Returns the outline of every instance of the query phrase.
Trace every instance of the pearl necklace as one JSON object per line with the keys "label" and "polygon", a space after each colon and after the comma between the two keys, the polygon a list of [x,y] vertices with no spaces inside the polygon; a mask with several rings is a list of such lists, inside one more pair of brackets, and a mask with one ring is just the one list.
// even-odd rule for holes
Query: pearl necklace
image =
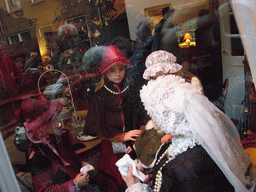
{"label": "pearl necklace", "polygon": [[[104,84],[104,88],[111,93],[116,95],[121,94],[119,92],[115,92],[110,89],[105,85]],[[129,87],[129,85],[127,85],[124,90],[121,91],[121,93],[124,93]]]}
{"label": "pearl necklace", "polygon": [[[164,166],[172,160],[175,158],[173,157],[169,157],[167,160],[161,167],[157,172],[156,179],[154,186],[153,192],[159,192],[162,184],[162,172],[161,172]],[[161,155],[156,164],[156,165],[159,164],[160,160],[166,155],[170,147],[168,147],[165,152]]]}

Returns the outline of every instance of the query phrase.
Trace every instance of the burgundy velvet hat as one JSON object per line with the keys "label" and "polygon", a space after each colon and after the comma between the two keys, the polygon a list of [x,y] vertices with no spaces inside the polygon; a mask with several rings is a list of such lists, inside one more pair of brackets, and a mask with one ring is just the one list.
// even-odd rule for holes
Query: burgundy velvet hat
{"label": "burgundy velvet hat", "polygon": [[[69,165],[59,154],[52,144],[50,144],[50,140],[49,138],[45,133],[46,128],[54,121],[61,110],[62,108],[62,104],[61,102],[57,100],[53,101],[42,100],[32,99],[25,99],[21,104],[21,113],[23,118],[25,122],[23,123],[26,130],[26,134],[29,140],[33,143],[41,143],[47,145],[60,159],[64,165]],[[58,125],[56,125],[56,128],[58,128]]]}
{"label": "burgundy velvet hat", "polygon": [[116,46],[114,45],[110,45],[105,47],[102,54],[102,58],[101,65],[99,69],[100,74],[102,74],[111,67],[116,64],[124,64],[128,66],[129,67],[131,67],[132,64],[131,63],[124,55],[120,49]]}
{"label": "burgundy velvet hat", "polygon": [[60,112],[62,105],[60,101],[49,101],[45,100],[29,99],[25,99],[21,104],[21,113],[23,117],[24,121],[24,124],[28,138],[34,143],[38,143],[42,142],[46,139],[42,137],[42,133],[45,129],[52,121],[57,115]]}
{"label": "burgundy velvet hat", "polygon": [[118,47],[114,45],[109,45],[111,46],[96,46],[91,48],[87,51],[83,57],[82,62],[82,67],[85,71],[85,73],[94,73],[100,75],[101,75],[107,70],[114,65],[119,63],[127,65],[129,67],[132,65],[130,61],[126,58],[122,52]]}

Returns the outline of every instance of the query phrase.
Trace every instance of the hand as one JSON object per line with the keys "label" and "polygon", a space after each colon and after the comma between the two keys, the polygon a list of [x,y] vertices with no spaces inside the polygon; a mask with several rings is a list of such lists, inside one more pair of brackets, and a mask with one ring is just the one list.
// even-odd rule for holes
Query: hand
{"label": "hand", "polygon": [[133,151],[132,150],[132,149],[129,145],[126,150],[126,154],[127,154]]}
{"label": "hand", "polygon": [[87,173],[83,175],[80,173],[75,177],[75,179],[74,180],[79,188],[84,186],[88,184],[89,182],[89,174]]}
{"label": "hand", "polygon": [[161,139],[161,143],[166,144],[171,143],[172,139],[174,136],[175,135],[168,134],[164,135]]}
{"label": "hand", "polygon": [[127,140],[136,141],[136,139],[140,134],[142,131],[143,130],[132,130],[128,132],[127,132],[124,137],[124,141],[129,141]]}
{"label": "hand", "polygon": [[127,176],[123,176],[122,174],[122,177],[126,184],[128,188],[133,185],[140,182],[140,181],[136,176],[135,178],[132,174],[132,172],[133,170],[131,165],[128,170],[128,172]]}

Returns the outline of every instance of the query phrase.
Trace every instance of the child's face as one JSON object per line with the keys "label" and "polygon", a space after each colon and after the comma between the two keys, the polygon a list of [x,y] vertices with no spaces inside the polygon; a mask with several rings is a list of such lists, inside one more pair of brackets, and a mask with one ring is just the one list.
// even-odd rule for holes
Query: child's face
{"label": "child's face", "polygon": [[116,83],[120,83],[123,79],[125,75],[125,65],[123,64],[117,64],[115,65],[110,68],[105,72],[106,76],[111,82]]}

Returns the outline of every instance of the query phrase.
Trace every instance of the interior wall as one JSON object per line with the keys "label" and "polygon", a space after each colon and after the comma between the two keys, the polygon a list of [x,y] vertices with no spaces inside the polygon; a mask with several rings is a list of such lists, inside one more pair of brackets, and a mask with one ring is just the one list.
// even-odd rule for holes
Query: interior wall
{"label": "interior wall", "polygon": [[255,52],[256,48],[256,35],[255,37],[256,31],[256,24],[255,26],[256,20],[256,14],[255,12],[256,4],[255,0],[249,0],[245,1],[239,0],[231,0],[231,4],[234,12],[238,28],[241,35],[242,41],[247,57],[250,67],[254,83],[256,80],[256,56]]}
{"label": "interior wall", "polygon": [[145,5],[145,0],[136,0],[138,1],[130,0],[125,0],[125,2],[127,13],[129,27],[130,31],[130,35],[132,40],[136,40],[135,30],[136,26],[140,21],[141,19],[145,17],[145,11],[144,13],[145,8],[149,8],[166,4],[171,4],[171,6],[177,10],[175,18],[174,23],[177,23],[186,22],[188,19],[196,17],[199,10],[203,8],[208,8],[209,6],[209,0],[170,0],[172,1],[164,0],[159,1],[151,0],[147,0]]}

